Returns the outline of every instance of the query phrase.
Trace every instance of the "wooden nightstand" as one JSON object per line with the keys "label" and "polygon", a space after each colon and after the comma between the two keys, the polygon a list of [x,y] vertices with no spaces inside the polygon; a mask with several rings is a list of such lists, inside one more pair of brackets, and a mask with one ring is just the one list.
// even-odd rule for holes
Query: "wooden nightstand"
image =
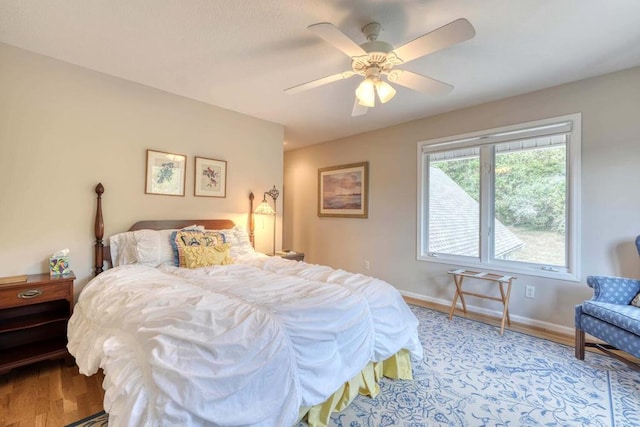
{"label": "wooden nightstand", "polygon": [[47,274],[27,275],[27,281],[0,285],[0,375],[14,368],[47,359],[66,358],[69,363],[72,359],[66,348],[67,342],[67,324],[73,309],[73,285],[75,278],[73,273],[54,277]]}
{"label": "wooden nightstand", "polygon": [[303,253],[291,251],[276,251],[276,256],[290,260],[299,261],[303,261],[304,259],[305,254]]}

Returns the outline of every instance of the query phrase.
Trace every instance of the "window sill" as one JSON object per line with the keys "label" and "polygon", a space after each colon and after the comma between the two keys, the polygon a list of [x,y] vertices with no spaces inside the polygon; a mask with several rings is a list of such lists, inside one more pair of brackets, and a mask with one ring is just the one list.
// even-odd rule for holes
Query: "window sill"
{"label": "window sill", "polygon": [[464,258],[457,258],[441,255],[437,256],[432,256],[420,255],[416,258],[420,261],[432,262],[442,264],[446,264],[455,267],[466,267],[476,269],[483,271],[496,271],[516,275],[523,275],[542,278],[574,282],[580,282],[579,276],[573,273],[566,271],[550,271],[542,270],[542,266],[529,267],[525,266],[515,266],[511,263],[505,262],[482,263]]}

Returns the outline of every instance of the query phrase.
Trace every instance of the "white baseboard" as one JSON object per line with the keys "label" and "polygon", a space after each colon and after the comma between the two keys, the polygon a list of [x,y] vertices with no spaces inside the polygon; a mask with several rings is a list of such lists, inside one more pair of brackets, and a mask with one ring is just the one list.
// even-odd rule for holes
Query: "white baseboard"
{"label": "white baseboard", "polygon": [[[572,328],[537,320],[516,315],[510,314],[510,319],[515,322],[526,325],[543,329],[565,335],[573,336],[576,331]],[[451,306],[451,301],[431,297],[406,291],[398,291],[404,296],[418,300],[437,304],[449,307]],[[466,304],[467,310],[474,313],[500,318],[502,317],[502,312]]]}

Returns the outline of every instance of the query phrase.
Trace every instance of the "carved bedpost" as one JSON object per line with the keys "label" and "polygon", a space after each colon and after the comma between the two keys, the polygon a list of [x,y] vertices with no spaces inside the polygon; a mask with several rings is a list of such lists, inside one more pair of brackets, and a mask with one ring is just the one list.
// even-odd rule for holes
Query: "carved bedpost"
{"label": "carved bedpost", "polygon": [[102,212],[101,199],[104,189],[103,185],[100,183],[95,187],[95,192],[97,196],[97,206],[94,231],[96,239],[95,248],[95,271],[94,275],[96,276],[103,271],[104,256],[103,252],[104,246],[103,242],[104,230],[104,224]]}
{"label": "carved bedpost", "polygon": [[251,191],[249,197],[250,202],[249,223],[249,236],[251,245],[255,248],[254,233],[254,227],[255,229],[254,220],[253,203],[254,199],[254,195]]}

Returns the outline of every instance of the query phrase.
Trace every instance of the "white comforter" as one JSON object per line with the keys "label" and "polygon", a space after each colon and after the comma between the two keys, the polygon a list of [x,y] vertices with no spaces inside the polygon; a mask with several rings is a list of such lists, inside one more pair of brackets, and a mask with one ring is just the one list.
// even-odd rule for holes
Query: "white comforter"
{"label": "white comforter", "polygon": [[85,286],[69,323],[69,348],[84,375],[92,375],[101,366],[105,373],[105,409],[110,415],[109,426],[290,426],[295,424],[300,406],[312,406],[322,402],[370,361],[381,361],[405,347],[417,358],[422,358],[422,349],[417,336],[417,320],[394,288],[383,281],[322,266],[294,262],[275,257],[250,256],[238,264],[192,270],[165,267],[155,268],[138,265],[123,266],[106,271]]}

